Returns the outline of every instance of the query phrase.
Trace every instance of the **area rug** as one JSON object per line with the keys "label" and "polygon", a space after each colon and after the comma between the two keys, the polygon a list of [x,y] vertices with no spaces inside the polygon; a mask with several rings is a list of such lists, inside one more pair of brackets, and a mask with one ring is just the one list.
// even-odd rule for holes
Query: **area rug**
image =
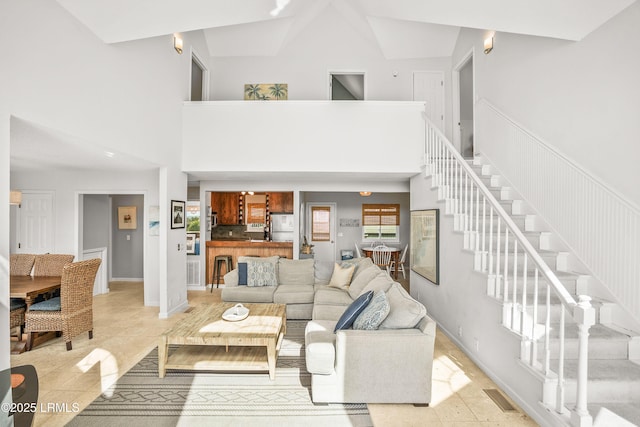
{"label": "area rug", "polygon": [[373,425],[366,404],[315,404],[311,401],[310,374],[305,370],[304,347],[304,321],[288,321],[286,335],[277,362],[275,380],[270,380],[267,373],[253,373],[239,372],[223,373],[168,370],[164,379],[158,378],[156,347],[128,372],[109,390],[101,395],[71,421],[70,426],[210,426],[369,426]]}

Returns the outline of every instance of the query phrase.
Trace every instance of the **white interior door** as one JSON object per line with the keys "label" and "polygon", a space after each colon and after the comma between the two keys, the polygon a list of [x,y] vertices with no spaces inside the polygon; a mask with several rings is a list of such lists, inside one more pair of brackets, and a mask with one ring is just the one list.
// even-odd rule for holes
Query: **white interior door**
{"label": "white interior door", "polygon": [[336,260],[336,252],[335,235],[336,233],[335,220],[336,203],[311,203],[307,205],[307,231],[306,235],[309,240],[309,244],[314,245],[313,249],[316,268],[316,277],[320,279],[330,279]]}
{"label": "white interior door", "polygon": [[413,101],[425,101],[426,116],[436,125],[440,131],[444,133],[444,76],[442,72],[438,71],[417,71],[413,73]]}
{"label": "white interior door", "polygon": [[22,202],[17,212],[16,220],[17,220],[16,226],[18,231],[16,253],[30,253],[37,254],[51,252],[55,252],[54,237],[54,196],[52,192],[33,193],[23,192],[22,197]]}

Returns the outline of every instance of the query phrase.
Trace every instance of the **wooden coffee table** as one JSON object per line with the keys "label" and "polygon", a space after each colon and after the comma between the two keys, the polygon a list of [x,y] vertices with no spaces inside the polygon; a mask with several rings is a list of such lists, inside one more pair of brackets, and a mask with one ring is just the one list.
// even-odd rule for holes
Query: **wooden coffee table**
{"label": "wooden coffee table", "polygon": [[[276,361],[286,329],[286,304],[244,304],[249,310],[249,316],[245,320],[231,322],[222,319],[222,314],[229,308],[233,307],[236,303],[218,303],[216,304],[204,304],[196,308],[161,336],[158,348],[158,369],[160,378],[164,378],[167,369],[226,371],[269,371],[270,380],[275,378]],[[169,345],[180,345],[169,355]]]}

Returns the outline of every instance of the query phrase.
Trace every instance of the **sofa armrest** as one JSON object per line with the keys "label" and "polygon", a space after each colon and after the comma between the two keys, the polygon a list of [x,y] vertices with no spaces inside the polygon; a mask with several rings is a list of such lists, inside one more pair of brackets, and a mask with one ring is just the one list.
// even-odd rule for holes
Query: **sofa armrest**
{"label": "sofa armrest", "polygon": [[342,380],[345,397],[360,393],[356,388],[367,390],[367,402],[382,402],[389,401],[389,396],[411,395],[414,403],[429,403],[431,398],[431,387],[436,324],[431,318],[425,317],[416,328],[406,329],[368,331],[362,330],[341,330],[336,332],[336,358],[335,365],[336,373]]}
{"label": "sofa armrest", "polygon": [[238,286],[238,270],[234,269],[224,275],[224,283],[225,287],[234,287]]}

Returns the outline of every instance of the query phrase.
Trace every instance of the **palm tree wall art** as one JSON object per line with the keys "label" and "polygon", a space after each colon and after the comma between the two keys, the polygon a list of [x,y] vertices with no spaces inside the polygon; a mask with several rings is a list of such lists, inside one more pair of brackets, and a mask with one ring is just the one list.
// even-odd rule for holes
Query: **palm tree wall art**
{"label": "palm tree wall art", "polygon": [[288,84],[278,83],[273,84],[244,84],[244,100],[288,100]]}

